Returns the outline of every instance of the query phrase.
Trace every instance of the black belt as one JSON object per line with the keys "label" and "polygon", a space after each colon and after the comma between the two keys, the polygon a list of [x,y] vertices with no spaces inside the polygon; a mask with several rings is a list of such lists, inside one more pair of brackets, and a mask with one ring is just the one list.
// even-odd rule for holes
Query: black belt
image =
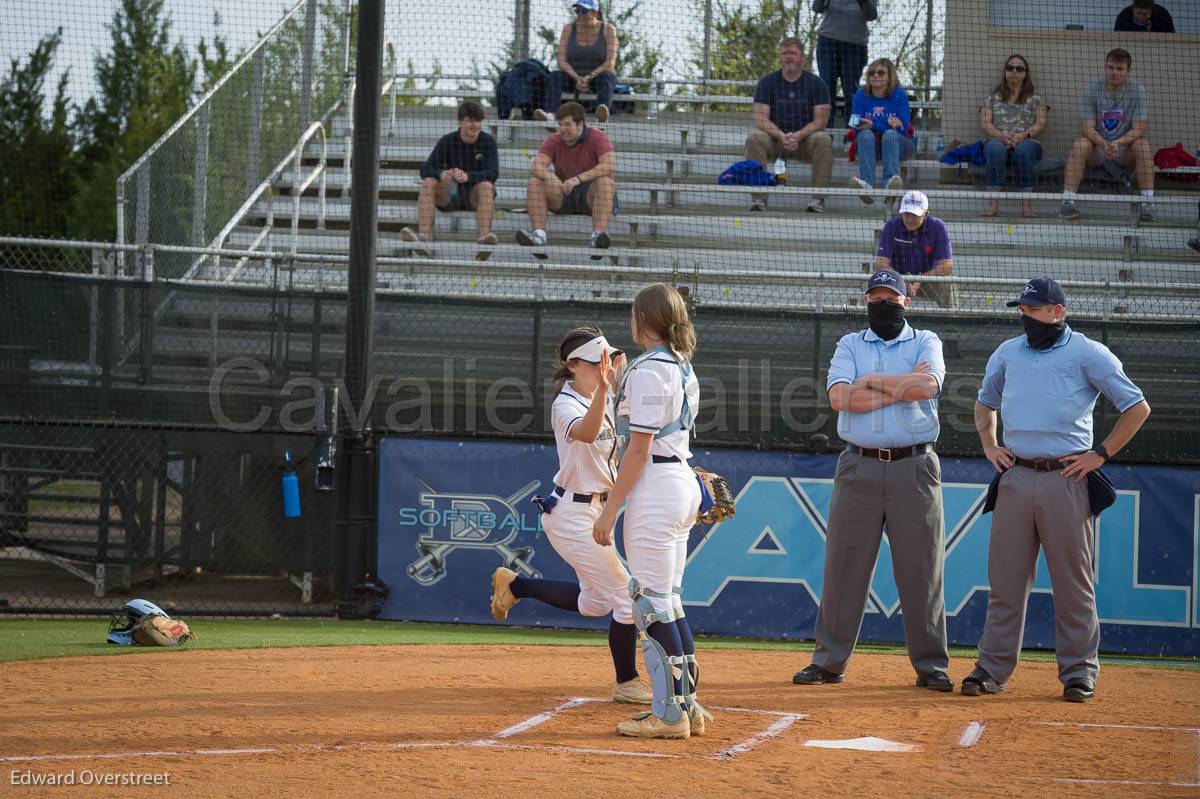
{"label": "black belt", "polygon": [[[571,497],[574,502],[584,504],[590,504],[593,498],[598,496],[601,502],[606,502],[608,498],[608,492],[598,494],[584,493],[572,493]],[[553,492],[560,497],[565,497],[566,490],[562,487],[556,485]]]}
{"label": "black belt", "polygon": [[672,456],[652,455],[652,462],[656,464],[673,463],[680,463],[681,461],[678,456]]}
{"label": "black belt", "polygon": [[905,447],[886,449],[878,449],[862,448],[852,444],[847,444],[847,449],[852,452],[866,457],[875,458],[884,462],[889,462],[920,454],[934,451],[934,446],[931,442]]}
{"label": "black belt", "polygon": [[1060,470],[1066,467],[1067,464],[1057,459],[1024,459],[1019,457],[1014,459],[1016,465],[1028,468],[1040,472],[1047,472]]}

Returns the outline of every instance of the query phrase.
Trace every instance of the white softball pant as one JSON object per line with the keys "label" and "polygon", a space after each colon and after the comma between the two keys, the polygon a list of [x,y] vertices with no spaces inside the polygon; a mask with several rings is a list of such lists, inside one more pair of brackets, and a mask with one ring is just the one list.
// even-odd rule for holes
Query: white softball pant
{"label": "white softball pant", "polygon": [[687,558],[687,547],[689,532],[694,524],[701,497],[695,474],[685,463],[655,463],[651,461],[627,499],[623,525],[625,549],[631,573],[641,585],[666,597],[648,597],[656,612],[665,612],[673,605],[670,595],[675,586],[681,586]]}
{"label": "white softball pant", "polygon": [[561,498],[551,513],[541,515],[542,526],[553,548],[576,573],[580,584],[578,603],[580,613],[585,616],[604,616],[611,611],[615,620],[623,624],[633,624],[632,602],[629,592],[629,574],[622,563],[614,545],[601,546],[593,539],[593,525],[604,507],[596,497],[588,504],[573,502],[568,492],[565,498]]}

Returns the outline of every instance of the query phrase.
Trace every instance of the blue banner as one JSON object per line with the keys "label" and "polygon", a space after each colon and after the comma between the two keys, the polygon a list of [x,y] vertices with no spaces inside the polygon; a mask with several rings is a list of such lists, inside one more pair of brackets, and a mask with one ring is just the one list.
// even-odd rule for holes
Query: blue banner
{"label": "blue banner", "polygon": [[[548,493],[557,464],[554,446],[527,442],[468,442],[393,438],[380,442],[379,574],[392,588],[382,619],[489,623],[490,574],[504,564],[527,576],[574,580],[574,575],[549,544],[531,496]],[[683,597],[689,619],[698,632],[782,639],[811,639],[822,584],[825,534],[836,456],[715,450],[698,452],[695,462],[724,475],[737,495],[737,513],[731,520],[692,531]],[[1117,502],[1100,517],[1096,589],[1104,652],[1200,656],[1200,469],[1113,466],[1105,468],[1118,490]],[[984,460],[942,458],[946,545],[945,594],[951,643],[975,647],[983,628],[987,601],[987,557],[991,516],[980,514],[992,467]],[[903,642],[903,631],[888,545],[885,537],[873,577],[861,641]],[[1054,648],[1054,626],[1050,582],[1044,559],[1040,557],[1026,625],[1026,647]],[[602,628],[607,620],[585,618],[526,600],[514,607],[509,620],[518,625]]]}

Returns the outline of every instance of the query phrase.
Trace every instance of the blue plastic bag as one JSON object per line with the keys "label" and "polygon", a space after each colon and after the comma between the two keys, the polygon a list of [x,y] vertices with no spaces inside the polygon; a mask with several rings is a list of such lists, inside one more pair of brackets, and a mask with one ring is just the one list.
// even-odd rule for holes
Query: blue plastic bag
{"label": "blue plastic bag", "polygon": [[751,160],[743,160],[733,164],[724,171],[716,180],[719,185],[770,186],[777,184],[774,175],[770,173],[758,162]]}

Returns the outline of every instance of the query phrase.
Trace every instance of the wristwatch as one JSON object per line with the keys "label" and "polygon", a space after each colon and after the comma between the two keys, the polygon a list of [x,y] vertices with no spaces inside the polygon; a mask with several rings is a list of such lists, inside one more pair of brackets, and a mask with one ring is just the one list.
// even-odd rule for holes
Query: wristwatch
{"label": "wristwatch", "polygon": [[1103,460],[1107,461],[1111,457],[1103,444],[1096,444],[1092,449],[1092,451],[1101,456]]}

